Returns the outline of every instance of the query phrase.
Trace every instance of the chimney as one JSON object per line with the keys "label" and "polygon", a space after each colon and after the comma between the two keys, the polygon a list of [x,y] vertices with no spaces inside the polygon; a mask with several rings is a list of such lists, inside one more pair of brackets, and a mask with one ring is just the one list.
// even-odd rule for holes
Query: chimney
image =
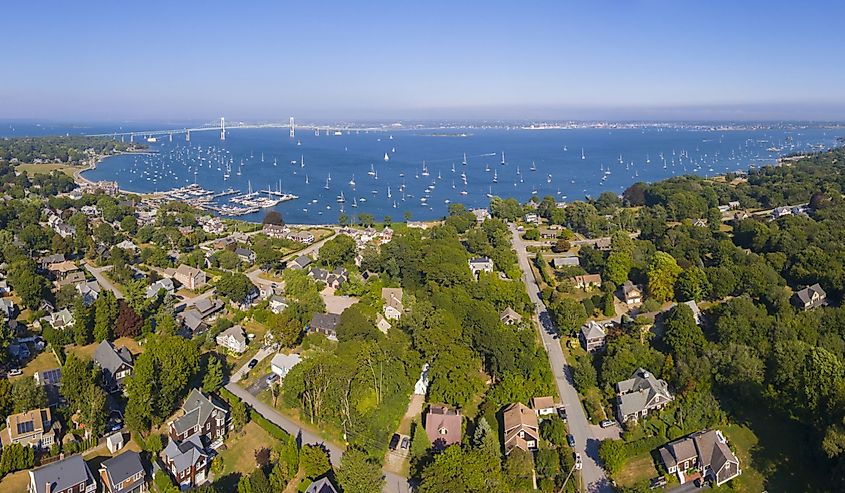
{"label": "chimney", "polygon": [[48,481],[45,485],[44,493],[52,493],[52,482],[50,482]]}

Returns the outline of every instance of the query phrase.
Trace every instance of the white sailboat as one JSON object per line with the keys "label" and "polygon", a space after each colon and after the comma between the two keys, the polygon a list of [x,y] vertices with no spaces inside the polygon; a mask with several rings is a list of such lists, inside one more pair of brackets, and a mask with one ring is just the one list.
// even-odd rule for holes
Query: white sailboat
{"label": "white sailboat", "polygon": [[497,183],[498,181],[497,177],[497,173],[494,169],[493,182],[493,183]]}
{"label": "white sailboat", "polygon": [[366,173],[370,176],[374,176],[375,174],[374,166],[371,162],[371,170]]}
{"label": "white sailboat", "polygon": [[467,158],[466,153],[463,153],[463,156],[462,165],[467,165]]}
{"label": "white sailboat", "polygon": [[493,196],[492,191],[492,187],[489,187],[488,193],[485,195],[489,198],[492,198]]}
{"label": "white sailboat", "polygon": [[583,160],[585,159],[585,155],[583,147],[581,150],[581,159]]}
{"label": "white sailboat", "polygon": [[386,162],[390,160],[389,156],[387,152],[385,152],[384,155],[383,160]]}
{"label": "white sailboat", "polygon": [[532,165],[531,166],[530,171],[533,171],[532,172],[537,170],[536,166],[534,162],[535,161],[532,161]]}
{"label": "white sailboat", "polygon": [[349,185],[354,188],[356,185],[355,179],[353,173],[351,180],[349,181]]}
{"label": "white sailboat", "polygon": [[505,159],[505,154],[503,150],[501,153],[501,165],[505,165],[506,164]]}
{"label": "white sailboat", "polygon": [[424,162],[423,160],[421,176],[429,176],[429,172],[426,166],[425,160]]}

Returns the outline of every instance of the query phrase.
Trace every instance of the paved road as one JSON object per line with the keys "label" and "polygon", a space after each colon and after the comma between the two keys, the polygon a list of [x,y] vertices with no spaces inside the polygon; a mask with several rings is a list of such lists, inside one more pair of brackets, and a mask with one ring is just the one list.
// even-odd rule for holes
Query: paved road
{"label": "paved road", "polygon": [[[301,444],[321,444],[329,451],[331,462],[335,468],[340,465],[343,449],[339,446],[322,438],[308,430],[303,428],[271,407],[263,403],[236,383],[230,382],[224,387],[227,389],[265,418],[285,430],[293,436],[297,437]],[[384,471],[385,477],[385,484],[382,493],[409,493],[410,489],[406,478],[390,472]]]}
{"label": "paved road", "polygon": [[104,288],[112,291],[117,299],[123,299],[124,297],[121,291],[118,290],[107,277],[103,275],[104,272],[110,270],[112,266],[107,266],[99,268],[93,266],[85,262],[83,264],[85,269],[94,276],[98,283]]}
{"label": "paved road", "polygon": [[[272,354],[275,353],[275,349],[272,347],[262,347],[256,354],[252,359],[256,359],[260,362]],[[248,373],[249,369],[248,367],[249,361],[248,361],[232,375],[230,377],[230,381],[235,383],[239,382],[245,373]]]}
{"label": "paved road", "polygon": [[517,253],[520,268],[523,272],[523,279],[530,298],[536,308],[536,320],[539,324],[541,337],[548,356],[562,402],[566,409],[568,425],[576,443],[575,450],[580,453],[583,459],[583,468],[581,472],[582,481],[586,486],[586,492],[606,492],[610,493],[614,491],[598,461],[598,452],[599,440],[588,421],[576,390],[572,384],[572,372],[566,362],[558,339],[555,339],[556,330],[545,305],[540,298],[539,288],[531,270],[529,257],[523,240],[512,224],[513,246]]}

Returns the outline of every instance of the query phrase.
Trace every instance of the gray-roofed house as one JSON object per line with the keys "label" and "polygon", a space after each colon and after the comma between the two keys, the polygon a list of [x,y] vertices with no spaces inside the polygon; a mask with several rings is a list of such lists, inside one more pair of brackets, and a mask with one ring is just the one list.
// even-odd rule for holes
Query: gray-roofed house
{"label": "gray-roofed house", "polygon": [[103,493],[145,493],[149,491],[146,482],[146,473],[138,452],[129,450],[122,453],[103,462],[99,470],[100,480],[103,486]]}
{"label": "gray-roofed house", "polygon": [[169,423],[169,433],[172,440],[180,441],[196,434],[203,436],[209,443],[222,440],[230,425],[229,413],[222,403],[217,402],[213,397],[205,395],[197,389],[192,389],[182,407],[183,414]]}
{"label": "gray-roofed house", "polygon": [[156,296],[162,289],[168,294],[173,294],[175,291],[175,287],[171,278],[162,278],[149,286],[146,291],[146,298],[152,298]]}
{"label": "gray-roofed house", "polygon": [[554,268],[559,269],[565,267],[575,267],[580,266],[580,262],[579,257],[575,256],[568,256],[564,257],[556,257],[552,259],[552,264]]}
{"label": "gray-roofed house", "polygon": [[234,252],[238,257],[241,261],[247,263],[251,265],[256,261],[256,255],[254,251],[247,248],[237,247]]}
{"label": "gray-roofed house", "polygon": [[0,313],[8,319],[13,318],[16,312],[16,309],[14,303],[11,299],[7,298],[0,298]]}
{"label": "gray-roofed house", "polygon": [[312,317],[310,324],[309,322],[308,330],[317,332],[325,335],[330,339],[336,340],[337,338],[336,328],[340,319],[340,315],[328,313],[315,313]]}
{"label": "gray-roofed house", "polygon": [[77,454],[29,471],[29,481],[28,493],[94,493],[97,489],[97,483],[88,466],[81,456]]}
{"label": "gray-roofed house", "polygon": [[337,490],[328,478],[324,477],[311,483],[305,491],[307,493],[337,493]]}
{"label": "gray-roofed house", "polygon": [[314,280],[323,282],[328,286],[334,288],[338,288],[348,280],[349,273],[344,267],[337,267],[332,271],[328,271],[318,268],[312,268],[309,274]]}
{"label": "gray-roofed house", "polygon": [[210,461],[198,433],[182,441],[170,439],[162,454],[166,468],[172,477],[183,490],[205,483],[207,479],[208,468]]}
{"label": "gray-roofed house", "polygon": [[796,292],[793,297],[793,303],[799,308],[806,310],[816,308],[827,304],[827,296],[825,292],[818,283]]}
{"label": "gray-roofed house", "polygon": [[589,321],[583,325],[579,333],[579,339],[584,349],[591,352],[601,348],[605,345],[606,334],[605,327],[601,324],[595,321]]}
{"label": "gray-roofed house", "polygon": [[277,295],[272,295],[269,300],[269,307],[272,312],[278,315],[288,307],[288,301],[284,297]]}
{"label": "gray-roofed house", "polygon": [[303,255],[301,255],[289,264],[290,269],[299,270],[305,269],[309,265],[310,265],[312,261],[310,257]]}
{"label": "gray-roofed house", "polygon": [[93,357],[94,361],[102,370],[106,385],[113,390],[119,389],[125,378],[132,374],[133,366],[133,358],[131,353],[124,345],[116,349],[111,342],[104,340],[98,346],[95,351]]}
{"label": "gray-roofed house", "polygon": [[301,362],[301,358],[300,355],[293,353],[288,355],[281,353],[276,353],[271,360],[271,371],[280,377],[280,379],[284,379],[285,377],[292,368]]}
{"label": "gray-roofed house", "polygon": [[469,260],[469,267],[473,275],[477,277],[479,272],[493,272],[494,268],[494,264],[492,260],[485,257],[479,258],[473,258]]}
{"label": "gray-roofed house", "polygon": [[618,416],[621,422],[643,418],[656,411],[661,409],[675,399],[668,389],[668,385],[664,380],[660,380],[646,370],[639,368],[635,372],[631,379],[620,382],[616,385],[617,389],[617,408]]}
{"label": "gray-roofed house", "polygon": [[670,474],[677,474],[683,483],[687,476],[685,472],[691,469],[696,469],[700,471],[704,478],[714,482],[717,487],[739,476],[741,472],[739,461],[727,445],[727,441],[719,430],[704,430],[672,442],[658,449],[661,460]]}
{"label": "gray-roofed house", "polygon": [[506,325],[514,325],[520,323],[522,320],[522,316],[510,307],[506,307],[499,315],[500,321]]}
{"label": "gray-roofed house", "polygon": [[97,299],[101,291],[101,287],[95,279],[91,281],[86,281],[76,284],[76,289],[85,305],[90,307]]}
{"label": "gray-roofed house", "polygon": [[50,326],[56,329],[63,329],[72,326],[74,321],[71,313],[66,307],[61,310],[53,312],[39,320],[50,324]]}
{"label": "gray-roofed house", "polygon": [[217,344],[234,352],[240,354],[246,350],[248,340],[245,331],[241,325],[234,325],[217,335],[215,339]]}
{"label": "gray-roofed house", "polygon": [[639,304],[642,302],[642,292],[640,288],[634,284],[630,280],[626,280],[623,284],[622,288],[623,298],[625,302],[628,306]]}

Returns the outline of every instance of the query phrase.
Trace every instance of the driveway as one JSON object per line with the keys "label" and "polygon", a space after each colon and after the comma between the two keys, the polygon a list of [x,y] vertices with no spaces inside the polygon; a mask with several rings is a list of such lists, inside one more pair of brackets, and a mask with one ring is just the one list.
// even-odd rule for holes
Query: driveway
{"label": "driveway", "polygon": [[586,418],[586,414],[572,383],[572,373],[565,360],[559,340],[555,338],[557,332],[545,305],[540,298],[539,288],[531,270],[529,257],[524,243],[515,227],[511,225],[514,248],[518,256],[518,261],[529,296],[536,309],[535,320],[538,324],[542,341],[546,350],[562,403],[566,409],[569,430],[576,442],[575,451],[579,452],[583,459],[582,479],[588,492],[605,492],[610,493],[614,491],[599,462],[598,449],[601,437],[597,436]]}
{"label": "driveway", "polygon": [[[236,371],[236,372],[230,376],[230,382],[235,383],[239,382],[243,376],[245,374],[249,372],[249,361]],[[253,358],[260,362],[275,352],[275,350],[271,347],[262,347],[256,354]]]}
{"label": "driveway", "polygon": [[93,266],[86,262],[83,262],[84,267],[89,273],[93,275],[99,284],[104,288],[112,291],[117,299],[124,299],[123,295],[103,273],[111,269],[111,266],[106,266],[99,268]]}

